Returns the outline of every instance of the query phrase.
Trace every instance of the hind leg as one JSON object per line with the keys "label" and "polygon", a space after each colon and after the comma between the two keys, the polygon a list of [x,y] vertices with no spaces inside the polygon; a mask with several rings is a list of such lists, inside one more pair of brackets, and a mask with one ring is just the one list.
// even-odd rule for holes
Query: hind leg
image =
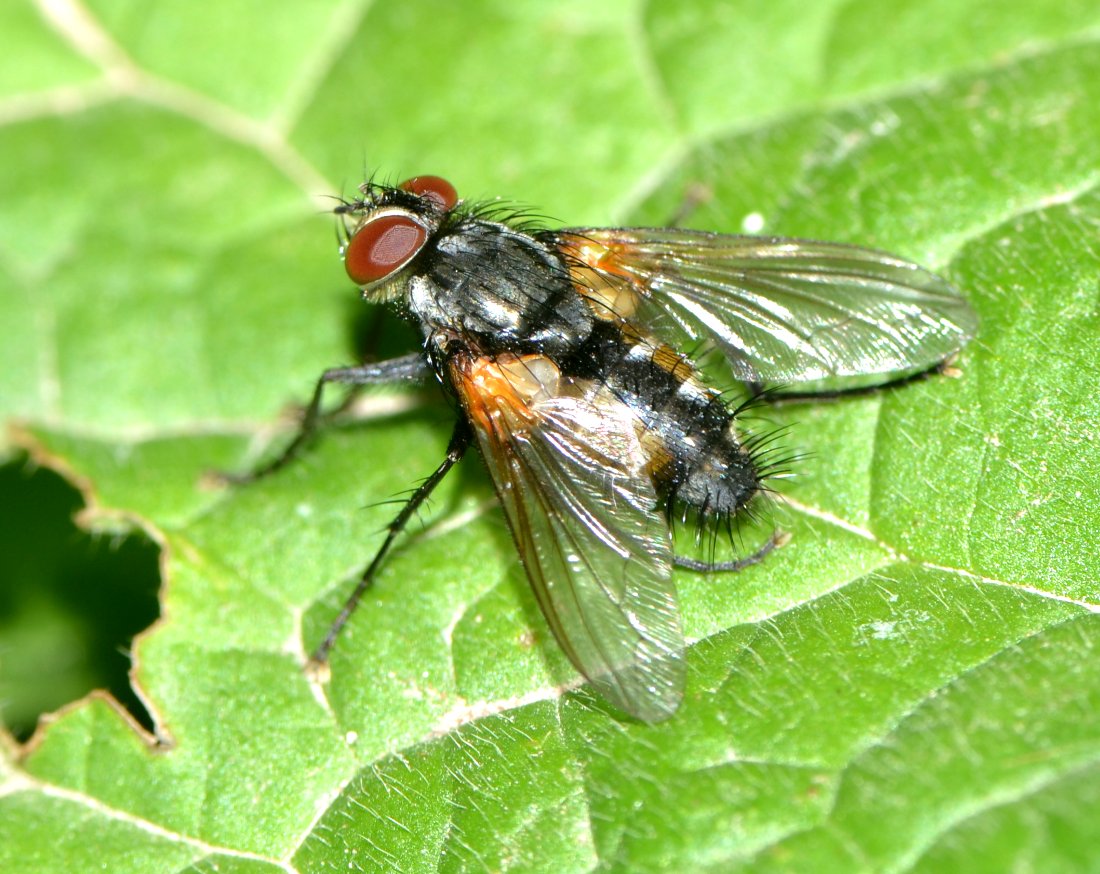
{"label": "hind leg", "polygon": [[896,377],[884,382],[847,388],[804,391],[780,389],[766,389],[761,382],[749,382],[748,386],[754,396],[770,404],[792,403],[835,400],[851,397],[867,396],[890,390],[906,385],[923,381],[936,376],[952,373],[953,359],[947,359],[925,370]]}
{"label": "hind leg", "polygon": [[746,557],[732,561],[724,562],[707,562],[680,556],[673,556],[673,562],[675,566],[701,572],[735,572],[758,563],[773,550],[786,544],[789,540],[790,534],[776,531],[766,543],[755,552]]}

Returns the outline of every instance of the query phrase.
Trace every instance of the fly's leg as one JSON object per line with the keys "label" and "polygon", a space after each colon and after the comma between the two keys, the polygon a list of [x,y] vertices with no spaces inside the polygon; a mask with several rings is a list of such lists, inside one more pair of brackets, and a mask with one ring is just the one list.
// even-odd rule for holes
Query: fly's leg
{"label": "fly's leg", "polygon": [[[362,353],[358,356],[361,361],[376,362],[380,357],[374,352],[379,348],[387,322],[386,313],[382,307],[374,306],[366,311],[365,325],[361,327],[356,325],[357,349]],[[339,415],[352,408],[361,394],[362,385],[353,385],[339,404],[322,417],[322,420]],[[344,245],[337,233],[338,245]]]}
{"label": "fly's leg", "polygon": [[713,200],[714,194],[709,186],[701,182],[693,182],[688,185],[683,194],[681,202],[675,212],[662,225],[671,228],[679,228],[686,222],[699,207]]}
{"label": "fly's leg", "polygon": [[437,468],[414,492],[394,519],[387,525],[387,536],[320,644],[309,659],[312,664],[321,665],[327,661],[327,657],[339,634],[358,605],[363,595],[370,586],[377,571],[396,537],[419,507],[450,470],[462,457],[470,443],[471,433],[465,420],[460,420],[456,425],[451,437],[444,460]]}
{"label": "fly's leg", "polygon": [[430,374],[429,366],[421,353],[414,353],[385,361],[350,367],[334,368],[325,371],[318,380],[311,399],[305,411],[299,431],[281,454],[252,472],[243,474],[226,473],[218,474],[222,480],[238,484],[256,481],[282,468],[296,457],[299,452],[315,435],[321,423],[321,406],[325,386],[331,383],[355,386],[419,380]]}
{"label": "fly's leg", "polygon": [[748,384],[753,394],[769,404],[777,404],[836,400],[845,398],[868,396],[898,388],[902,386],[923,381],[939,375],[951,374],[953,370],[953,357],[921,371],[896,377],[885,382],[848,388],[807,391],[776,389],[765,389],[762,383],[752,382]]}
{"label": "fly's leg", "polygon": [[707,562],[680,556],[673,556],[673,562],[675,566],[701,572],[735,572],[760,562],[766,556],[775,549],[784,545],[789,541],[790,535],[784,532],[775,532],[769,540],[755,552],[746,557],[732,561],[724,562]]}

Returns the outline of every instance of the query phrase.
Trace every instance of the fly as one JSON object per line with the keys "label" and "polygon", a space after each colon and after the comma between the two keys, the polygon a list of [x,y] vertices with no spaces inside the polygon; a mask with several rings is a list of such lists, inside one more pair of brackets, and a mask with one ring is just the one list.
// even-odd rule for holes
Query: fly
{"label": "fly", "polygon": [[472,443],[476,444],[496,490],[536,599],[557,641],[580,673],[613,705],[645,722],[671,717],[682,699],[685,679],[684,641],[672,571],[676,565],[702,571],[738,569],[761,558],[776,542],[736,562],[705,562],[673,555],[671,525],[675,515],[709,521],[735,518],[764,488],[769,466],[757,442],[741,433],[734,409],[684,350],[714,352],[725,368],[724,381],[758,392],[763,385],[808,383],[833,393],[896,382],[936,369],[976,334],[977,316],[945,280],[911,263],[878,251],[833,243],[664,228],[540,228],[494,205],[467,205],[446,179],[420,175],[395,186],[368,182],[335,210],[344,225],[342,253],[348,275],[369,302],[392,302],[423,334],[422,350],[389,361],[327,370],[319,379],[299,433],[282,454],[245,480],[282,468],[316,429],[324,387],[436,378],[456,404],[457,419],[445,457],[390,523],[383,543],[312,658],[323,663],[401,529]]}

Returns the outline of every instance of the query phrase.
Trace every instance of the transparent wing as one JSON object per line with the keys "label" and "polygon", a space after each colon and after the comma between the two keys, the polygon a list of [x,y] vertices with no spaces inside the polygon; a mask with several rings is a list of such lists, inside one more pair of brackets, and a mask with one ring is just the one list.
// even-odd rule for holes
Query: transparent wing
{"label": "transparent wing", "polygon": [[[542,371],[553,375],[520,396],[500,384],[501,370],[489,381],[456,374],[455,384],[473,426],[537,600],[557,640],[577,669],[613,704],[640,719],[654,723],[673,715],[682,697],[684,680],[683,643],[677,600],[671,576],[671,541],[628,409],[619,404],[598,400],[593,396],[557,397],[556,370],[551,364]],[[527,377],[539,375],[539,368],[529,367]]]}
{"label": "transparent wing", "polygon": [[793,239],[727,235],[676,229],[580,229],[557,231],[549,236],[565,255],[578,282],[590,286],[606,306],[647,325],[673,345],[707,340],[723,351],[737,380],[792,382],[827,380],[867,383],[930,368],[959,350],[977,332],[977,317],[967,302],[942,278],[914,264],[877,251],[840,244]]}

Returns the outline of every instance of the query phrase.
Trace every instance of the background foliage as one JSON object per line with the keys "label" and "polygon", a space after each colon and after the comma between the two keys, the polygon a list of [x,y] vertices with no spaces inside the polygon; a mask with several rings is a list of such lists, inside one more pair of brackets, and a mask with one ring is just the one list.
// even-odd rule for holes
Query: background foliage
{"label": "background foliage", "polygon": [[[97,678],[85,655],[153,618],[149,589],[160,578],[160,621],[135,641],[131,711],[155,725],[155,740],[101,694],[52,715],[26,745],[0,734],[0,868],[6,871],[634,870],[1079,870],[1093,866],[1100,783],[1097,542],[1100,177],[1100,13],[1094,3],[964,0],[531,3],[320,2],[303,4],[43,0],[0,9],[9,50],[0,59],[0,402],[11,423],[1,487],[0,697],[13,724],[72,699]],[[980,310],[983,333],[959,360],[962,375],[863,400],[783,410],[793,448],[809,453],[774,517],[794,539],[763,565],[735,576],[679,577],[692,668],[683,712],[658,728],[620,722],[579,689],[537,614],[480,466],[466,461],[387,569],[335,652],[329,685],[313,685],[299,667],[370,553],[392,508],[374,504],[404,491],[441,458],[451,414],[433,393],[369,395],[364,420],[332,430],[303,463],[246,490],[202,488],[205,469],[246,467],[288,433],[278,415],[326,366],[353,361],[374,329],[334,257],[325,194],[354,187],[366,167],[392,178],[440,172],[470,198],[506,195],[573,224],[660,223],[693,187],[710,195],[690,224],[843,240],[895,251],[946,273]],[[382,350],[412,348],[407,330],[381,321]],[[78,502],[84,537],[64,528]]]}

